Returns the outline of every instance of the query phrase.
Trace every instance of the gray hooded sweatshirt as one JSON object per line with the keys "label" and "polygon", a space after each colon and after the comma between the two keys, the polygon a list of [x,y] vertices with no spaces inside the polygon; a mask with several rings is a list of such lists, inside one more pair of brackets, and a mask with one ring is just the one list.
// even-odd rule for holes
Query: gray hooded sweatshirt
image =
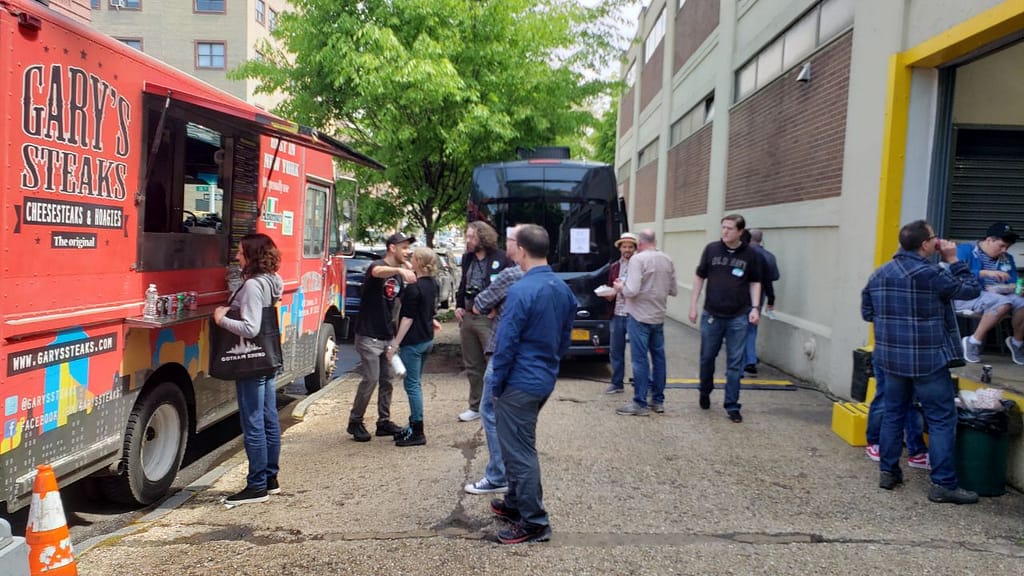
{"label": "gray hooded sweatshirt", "polygon": [[244,338],[253,338],[260,332],[262,317],[262,309],[272,304],[274,298],[280,299],[283,294],[283,281],[277,273],[271,274],[258,274],[246,280],[238,291],[230,305],[232,310],[237,310],[240,316],[240,320],[233,319],[226,316],[220,321],[220,326],[232,333]]}

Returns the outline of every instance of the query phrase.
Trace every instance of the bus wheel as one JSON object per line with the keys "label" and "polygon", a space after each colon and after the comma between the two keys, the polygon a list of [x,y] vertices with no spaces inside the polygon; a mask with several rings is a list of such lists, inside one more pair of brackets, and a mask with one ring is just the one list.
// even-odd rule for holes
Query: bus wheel
{"label": "bus wheel", "polygon": [[305,376],[305,386],[308,393],[316,392],[329,382],[336,363],[338,351],[333,326],[325,322],[320,329],[318,338],[317,357],[316,367],[314,372]]}
{"label": "bus wheel", "polygon": [[184,395],[176,385],[170,382],[165,382],[142,394],[133,408],[125,433],[123,458],[119,475],[103,479],[104,494],[112,500],[131,505],[147,505],[164,496],[169,489],[179,469],[186,447],[188,428],[188,412]]}

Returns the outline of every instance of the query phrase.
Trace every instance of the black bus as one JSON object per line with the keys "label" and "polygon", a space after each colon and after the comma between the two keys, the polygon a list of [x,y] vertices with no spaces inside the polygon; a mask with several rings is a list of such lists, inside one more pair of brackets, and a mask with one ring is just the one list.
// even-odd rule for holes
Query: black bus
{"label": "black bus", "polygon": [[496,228],[502,246],[507,229],[518,224],[537,224],[547,229],[551,242],[548,261],[554,272],[570,286],[579,304],[569,355],[577,356],[609,354],[609,328],[614,304],[594,294],[594,289],[607,282],[610,264],[620,256],[613,243],[627,227],[624,203],[618,198],[616,180],[612,167],[606,164],[565,159],[535,158],[528,160],[480,165],[474,169],[468,204],[468,221],[484,220]]}

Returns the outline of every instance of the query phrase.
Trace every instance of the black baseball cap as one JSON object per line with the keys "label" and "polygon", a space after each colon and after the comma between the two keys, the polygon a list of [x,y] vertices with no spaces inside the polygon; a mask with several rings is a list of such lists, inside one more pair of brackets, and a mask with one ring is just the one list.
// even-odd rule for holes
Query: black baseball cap
{"label": "black baseball cap", "polygon": [[991,225],[987,230],[986,237],[997,237],[1012,245],[1018,240],[1019,236],[1007,222],[998,222]]}
{"label": "black baseball cap", "polygon": [[411,244],[416,242],[415,237],[410,235],[406,235],[400,232],[390,235],[386,240],[386,246],[408,242]]}

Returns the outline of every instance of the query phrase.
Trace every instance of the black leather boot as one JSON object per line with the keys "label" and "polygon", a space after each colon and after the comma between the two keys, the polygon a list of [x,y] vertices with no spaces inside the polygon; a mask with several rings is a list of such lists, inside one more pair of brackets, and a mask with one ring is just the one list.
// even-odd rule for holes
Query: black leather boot
{"label": "black leather boot", "polygon": [[395,446],[417,446],[426,444],[426,440],[423,429],[423,421],[417,422],[410,422],[410,426],[402,434],[396,435]]}

